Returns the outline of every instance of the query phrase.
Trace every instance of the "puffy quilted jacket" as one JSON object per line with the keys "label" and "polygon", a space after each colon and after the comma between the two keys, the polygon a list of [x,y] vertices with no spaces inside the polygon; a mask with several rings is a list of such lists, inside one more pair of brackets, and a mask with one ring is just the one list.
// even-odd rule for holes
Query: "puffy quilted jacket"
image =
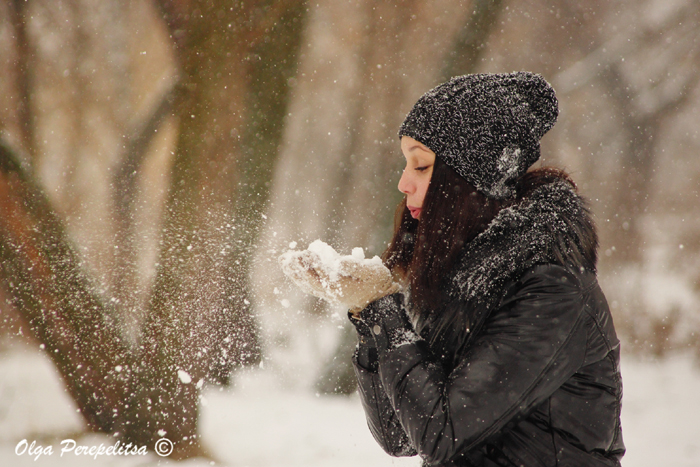
{"label": "puffy quilted jacket", "polygon": [[459,346],[438,346],[431,337],[430,323],[415,333],[403,295],[399,293],[375,301],[362,311],[363,321],[354,321],[361,337],[354,360],[360,393],[372,434],[387,453],[397,456],[420,455],[428,466],[618,466],[625,451],[620,424],[622,384],[619,366],[620,348],[607,302],[599,286],[594,272],[581,266],[572,251],[581,243],[579,221],[587,213],[572,190],[561,184],[545,187],[527,203],[500,215],[486,232],[468,247],[478,253],[468,254],[450,279],[454,298],[437,316],[472,317],[464,329],[457,319],[449,332],[464,336]]}

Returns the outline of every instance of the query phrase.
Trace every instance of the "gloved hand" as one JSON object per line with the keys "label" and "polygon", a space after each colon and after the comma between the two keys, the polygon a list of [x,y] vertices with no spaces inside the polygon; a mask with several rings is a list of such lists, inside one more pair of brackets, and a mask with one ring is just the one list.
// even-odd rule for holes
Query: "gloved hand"
{"label": "gloved hand", "polygon": [[349,310],[348,315],[349,320],[358,332],[358,343],[354,355],[354,359],[360,367],[371,372],[376,372],[378,369],[378,361],[377,363],[378,354],[375,341],[372,332],[367,324],[362,321]]}
{"label": "gloved hand", "polygon": [[363,328],[359,326],[359,322],[350,319],[362,337],[365,326],[371,332],[377,351],[380,355],[384,352],[406,344],[418,342],[423,339],[415,331],[402,304],[403,298],[401,294],[395,293],[373,302],[359,313],[359,321],[363,324]]}
{"label": "gloved hand", "polygon": [[378,359],[380,354],[405,344],[421,340],[414,330],[402,305],[403,297],[397,293],[382,298],[372,303],[356,315],[348,311],[348,318],[358,332],[358,345],[355,351],[354,360],[359,366],[370,372],[378,372]]}
{"label": "gloved hand", "polygon": [[397,292],[400,288],[398,283],[394,282],[390,271],[382,264],[361,261],[349,256],[339,256],[332,268],[322,262],[321,257],[313,251],[289,251],[278,258],[283,271],[292,281],[304,291],[317,297],[333,303],[342,303],[350,307],[353,313],[358,313],[368,304],[387,295]]}

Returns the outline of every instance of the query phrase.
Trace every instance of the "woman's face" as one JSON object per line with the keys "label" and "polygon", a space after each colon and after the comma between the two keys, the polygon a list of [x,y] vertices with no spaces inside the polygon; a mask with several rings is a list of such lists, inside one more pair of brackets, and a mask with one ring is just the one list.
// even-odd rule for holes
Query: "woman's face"
{"label": "woman's face", "polygon": [[436,156],[434,152],[418,141],[408,136],[401,137],[401,149],[406,160],[406,165],[398,185],[398,189],[406,195],[406,203],[411,215],[415,219],[419,219],[423,205],[424,199],[431,179]]}

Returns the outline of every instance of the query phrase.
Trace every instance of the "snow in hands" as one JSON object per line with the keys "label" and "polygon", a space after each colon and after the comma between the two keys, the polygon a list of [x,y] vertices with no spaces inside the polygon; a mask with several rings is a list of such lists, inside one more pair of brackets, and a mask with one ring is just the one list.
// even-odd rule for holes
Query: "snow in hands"
{"label": "snow in hands", "polygon": [[352,307],[364,305],[367,300],[393,284],[392,275],[377,255],[372,258],[365,258],[363,248],[353,248],[351,255],[341,255],[329,245],[320,240],[316,240],[310,244],[306,250],[299,251],[293,250],[288,251],[279,257],[279,263],[284,273],[299,287],[305,292],[332,303],[341,303]]}

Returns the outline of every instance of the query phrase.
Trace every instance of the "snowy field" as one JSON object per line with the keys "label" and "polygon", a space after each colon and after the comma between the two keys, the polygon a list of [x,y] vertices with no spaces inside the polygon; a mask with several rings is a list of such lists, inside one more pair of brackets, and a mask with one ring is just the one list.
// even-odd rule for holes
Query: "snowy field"
{"label": "snowy field", "polygon": [[[0,354],[0,466],[15,467],[31,466],[102,467],[161,466],[196,467],[219,465],[242,467],[247,466],[306,466],[419,466],[418,458],[394,459],[386,456],[374,442],[366,426],[358,397],[318,396],[308,392],[290,391],[281,386],[279,379],[269,370],[250,370],[239,375],[233,388],[222,390],[215,388],[205,391],[201,419],[202,435],[215,461],[200,459],[177,463],[150,453],[146,456],[103,456],[96,458],[71,454],[60,455],[61,440],[75,439],[78,446],[102,445],[111,446],[115,443],[106,436],[93,435],[77,437],[82,424],[70,400],[65,394],[50,362],[39,352],[15,349]],[[622,367],[624,382],[623,431],[628,452],[623,462],[624,467],[649,467],[653,466],[700,467],[700,369],[689,356],[679,356],[660,362],[643,362],[623,357]],[[53,449],[53,454],[38,457],[15,453],[18,443],[24,439]]]}

